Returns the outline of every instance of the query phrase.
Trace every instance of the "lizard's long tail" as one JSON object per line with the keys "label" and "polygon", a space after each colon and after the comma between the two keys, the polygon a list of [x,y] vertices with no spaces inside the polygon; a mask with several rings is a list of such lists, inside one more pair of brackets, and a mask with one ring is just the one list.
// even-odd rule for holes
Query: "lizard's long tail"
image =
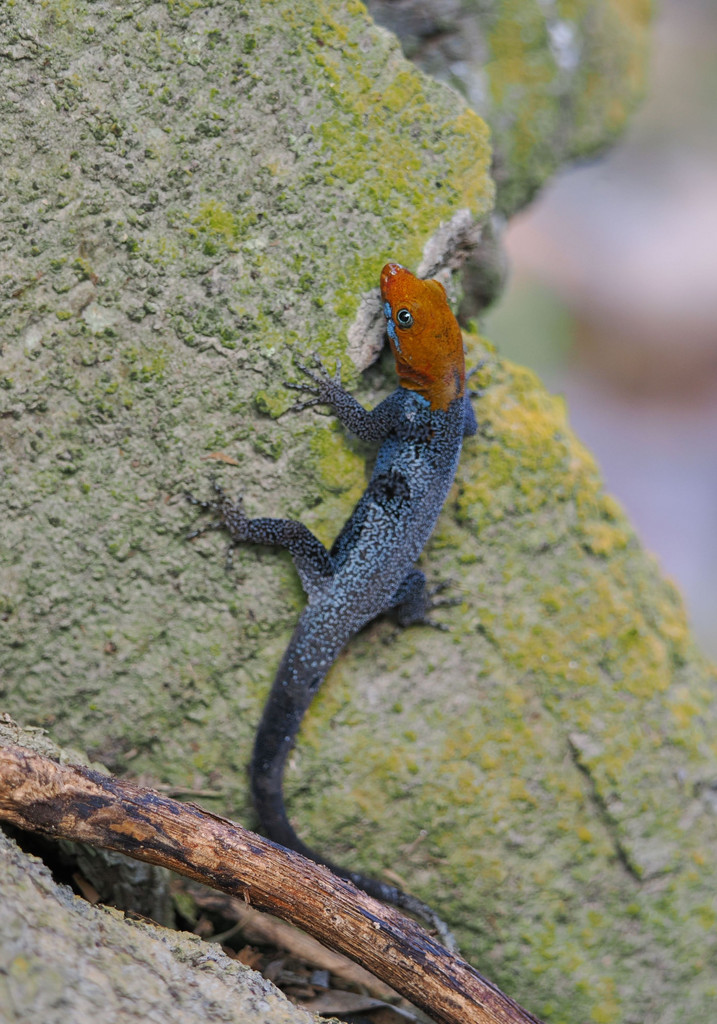
{"label": "lizard's long tail", "polygon": [[455,948],[455,942],[445,923],[424,903],[395,886],[336,865],[327,858],[306,846],[296,834],[288,820],[283,797],[283,777],[286,760],[293,746],[303,717],[325,676],[336,652],[327,659],[325,653],[321,665],[300,650],[304,636],[300,623],[284,656],[263,712],[256,736],[250,767],[250,778],[252,799],[263,829],[270,839],[328,868],[340,877],[347,879],[370,896],[416,915],[437,931],[442,941],[450,948]]}

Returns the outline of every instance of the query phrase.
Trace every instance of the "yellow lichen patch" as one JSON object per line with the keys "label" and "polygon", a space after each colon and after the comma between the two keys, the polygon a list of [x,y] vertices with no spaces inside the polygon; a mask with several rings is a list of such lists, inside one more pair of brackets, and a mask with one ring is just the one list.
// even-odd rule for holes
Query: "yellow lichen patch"
{"label": "yellow lichen patch", "polygon": [[656,693],[666,691],[670,684],[672,672],[668,650],[663,640],[644,625],[641,629],[629,630],[624,642],[624,648],[620,661],[620,669],[623,674],[623,686],[630,693],[638,697],[651,697]]}
{"label": "yellow lichen patch", "polygon": [[686,730],[690,728],[693,720],[701,714],[703,709],[701,705],[696,699],[692,690],[685,686],[675,687],[666,697],[665,701],[672,715],[677,726],[681,730]]}
{"label": "yellow lichen patch", "polygon": [[455,138],[445,141],[446,150],[455,168],[455,187],[459,196],[459,206],[480,212],[492,204],[494,196],[492,188],[487,188],[483,173],[483,163],[471,168],[469,163],[460,160],[460,149],[454,145],[459,141],[466,151],[481,154],[486,150],[488,143],[488,135],[485,123],[473,110],[466,108],[455,120],[454,132]]}
{"label": "yellow lichen patch", "polygon": [[[489,377],[487,390],[481,401],[479,415],[489,440],[480,450],[467,445],[463,467],[459,471],[458,514],[477,529],[508,515],[527,515],[535,512],[555,497],[586,502],[592,513],[597,513],[599,506],[599,484],[593,460],[569,432],[563,400],[544,393],[532,372],[506,362],[498,366]],[[627,541],[616,531],[609,539],[614,546]],[[478,464],[473,469],[466,460],[472,455]],[[593,538],[605,545],[608,539],[606,535]]]}
{"label": "yellow lichen patch", "polygon": [[442,765],[442,784],[450,786],[455,794],[456,806],[473,806],[484,801],[483,788],[477,777],[475,769],[469,762],[453,762]]}
{"label": "yellow lichen patch", "polygon": [[479,763],[482,768],[487,771],[491,771],[499,767],[501,763],[501,759],[499,755],[493,748],[491,744],[486,743],[482,747],[479,754]]}
{"label": "yellow lichen patch", "polygon": [[227,244],[235,238],[237,228],[234,216],[224,204],[215,199],[209,199],[201,204],[198,212],[192,222],[209,233],[221,236]]}
{"label": "yellow lichen patch", "polygon": [[605,522],[592,522],[582,526],[582,536],[585,547],[595,555],[606,557],[615,551],[626,546],[632,534],[628,528],[618,526]]}
{"label": "yellow lichen patch", "polygon": [[548,395],[541,387],[534,372],[505,360],[504,369],[506,376],[503,387],[497,387],[494,393],[488,391],[486,405],[490,412],[491,421],[495,429],[521,440],[523,444],[539,445],[554,437],[556,432],[564,431],[567,426],[564,399]]}
{"label": "yellow lichen patch", "polygon": [[613,979],[605,979],[602,986],[604,991],[599,1000],[593,1007],[590,1013],[591,1020],[596,1024],[613,1024],[623,1019],[623,1012],[621,1004],[615,992],[615,987]]}
{"label": "yellow lichen patch", "polygon": [[[466,107],[449,112],[436,92],[436,85],[393,53],[373,76],[362,73],[361,51],[365,43],[359,18],[340,48],[312,47],[313,58],[333,83],[334,115],[329,111],[316,128],[322,144],[322,172],[329,183],[361,182],[361,188],[353,197],[361,207],[370,198],[371,217],[377,204],[382,212],[382,226],[390,237],[401,237],[399,250],[385,253],[411,266],[419,260],[424,238],[437,228],[439,223],[466,205],[479,216],[487,212],[493,202],[493,187],[488,174],[489,154],[487,128],[480,118]],[[353,287],[355,309],[357,274],[368,284],[381,267],[375,256],[367,259],[358,252],[344,252],[342,272]],[[444,120],[433,130],[430,146],[415,143],[416,131],[442,114]],[[377,170],[386,167],[400,168],[400,176]],[[433,181],[430,177],[432,162],[437,162]],[[346,60],[354,52],[357,61]]]}
{"label": "yellow lichen patch", "polygon": [[664,588],[666,592],[663,600],[660,601],[660,618],[662,635],[668,638],[674,646],[676,654],[684,658],[690,641],[689,625],[684,605],[676,588],[669,580],[665,580]]}
{"label": "yellow lichen patch", "polygon": [[529,792],[525,782],[522,778],[514,777],[510,779],[508,794],[511,801],[520,801],[534,805],[538,804],[535,796]]}
{"label": "yellow lichen patch", "polygon": [[515,716],[521,716],[526,704],[526,697],[524,689],[518,686],[508,686],[503,689],[503,694],[509,713]]}
{"label": "yellow lichen patch", "polygon": [[420,80],[412,68],[406,67],[394,76],[391,82],[391,86],[382,97],[382,106],[387,110],[393,113],[397,113],[404,110],[410,106],[423,105],[426,101],[425,95],[420,86]]}
{"label": "yellow lichen patch", "polygon": [[717,911],[712,903],[705,903],[696,908],[696,914],[700,923],[705,931],[712,931],[717,923]]}
{"label": "yellow lichen patch", "polygon": [[313,459],[312,466],[324,488],[338,494],[356,491],[365,483],[365,458],[352,450],[348,445],[344,432],[332,426],[316,429],[311,436],[310,447]]}

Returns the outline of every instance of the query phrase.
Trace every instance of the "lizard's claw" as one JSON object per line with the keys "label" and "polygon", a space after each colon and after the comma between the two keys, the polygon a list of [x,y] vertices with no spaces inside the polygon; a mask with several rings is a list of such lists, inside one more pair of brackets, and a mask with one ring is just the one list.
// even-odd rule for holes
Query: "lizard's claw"
{"label": "lizard's claw", "polygon": [[426,589],[425,610],[421,618],[415,620],[415,624],[420,625],[427,626],[442,632],[450,632],[450,626],[433,618],[430,612],[436,609],[446,607],[452,607],[461,603],[461,599],[456,597],[435,597],[450,585],[447,581],[442,581],[431,587]]}
{"label": "lizard's claw", "polygon": [[[425,585],[425,581],[410,589],[404,600],[394,606],[397,611],[397,620],[399,627],[403,628],[412,625],[425,625],[444,632],[450,630],[449,626],[432,618],[430,613],[436,608],[452,606],[460,603],[460,598],[435,598],[451,584],[447,581],[441,581],[429,587]],[[423,574],[419,578],[423,581]]]}
{"label": "lizard's claw", "polygon": [[[328,383],[332,383],[341,387],[341,361],[337,357],[333,378],[324,365],[318,352],[313,350],[312,357],[315,365],[319,372],[322,381]],[[315,380],[318,376],[313,374]]]}
{"label": "lizard's claw", "polygon": [[[321,399],[316,397],[297,402],[287,408],[286,412],[300,412],[306,409],[322,404]],[[292,390],[304,392],[311,392],[314,390],[308,385],[285,382],[284,386]]]}
{"label": "lizard's claw", "polygon": [[444,632],[449,632],[451,627],[434,619],[430,616],[425,616],[418,624],[426,626]]}
{"label": "lizard's claw", "polygon": [[216,479],[212,479],[212,485],[217,497],[211,500],[200,500],[190,492],[185,492],[186,499],[192,504],[198,506],[204,511],[214,514],[214,520],[194,530],[187,535],[187,540],[192,540],[212,530],[226,529],[231,535],[226,557],[226,563],[227,569],[231,568],[233,560],[232,555],[234,546],[245,540],[249,521],[244,510],[243,499],[240,495],[235,502],[228,496]]}
{"label": "lizard's claw", "polygon": [[[427,598],[427,608],[430,610],[441,607],[453,607],[462,604],[462,598],[456,596],[452,597],[435,597],[451,586],[451,581],[442,580],[426,590]],[[435,623],[427,623],[432,625]]]}
{"label": "lizard's claw", "polygon": [[[218,497],[212,500],[203,500],[198,498],[191,492],[184,492],[185,499],[190,503],[201,508],[204,512],[211,512],[218,516],[224,504],[229,500],[223,489],[214,477],[211,482],[214,489]],[[188,534],[186,539],[191,540],[211,530],[223,528],[224,524],[222,520],[218,519],[217,521],[209,523],[195,530]]]}
{"label": "lizard's claw", "polygon": [[333,377],[327,370],[317,352],[313,352],[312,356],[315,368],[306,365],[297,358],[294,365],[312,382],[301,381],[297,382],[285,382],[285,387],[313,396],[291,406],[287,411],[297,412],[323,404],[332,404],[337,391],[341,389],[341,365],[340,360],[336,360],[336,367]]}

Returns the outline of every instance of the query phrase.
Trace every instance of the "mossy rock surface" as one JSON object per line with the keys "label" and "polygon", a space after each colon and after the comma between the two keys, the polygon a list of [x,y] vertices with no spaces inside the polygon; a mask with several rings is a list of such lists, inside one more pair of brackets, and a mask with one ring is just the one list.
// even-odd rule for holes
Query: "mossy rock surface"
{"label": "mossy rock surface", "polygon": [[[319,410],[277,418],[291,403],[292,354],[318,348],[329,361],[347,352],[349,327],[387,257],[415,267],[437,226],[465,209],[483,218],[492,202],[485,128],[453,92],[420,76],[355,4],[17,3],[0,10],[6,50],[1,128],[8,199],[3,208],[3,476],[4,612],[0,691],[3,708],[111,766],[181,788],[217,792],[210,809],[250,822],[245,769],[262,703],[304,599],[288,555],[264,549],[238,550],[228,573],[220,536],[184,540],[197,515],[181,492],[211,496],[210,473],[245,495],[249,514],[300,517],[328,544],[366,484],[372,454]],[[481,432],[466,443],[457,482],[421,564],[432,578],[449,580],[461,604],[438,611],[450,633],[373,623],[342,654],[308,716],[286,777],[289,807],[301,836],[339,861],[374,872],[390,869],[454,924],[466,955],[507,991],[551,1022],[709,1021],[717,989],[714,965],[715,818],[710,796],[717,773],[714,673],[691,644],[679,597],[643,552],[618,507],[602,492],[595,464],[569,431],[563,407],[528,372],[502,362],[481,339],[468,338],[470,363],[488,353],[476,407]],[[386,356],[363,376],[344,358],[345,378],[365,404],[376,404],[395,384]]]}

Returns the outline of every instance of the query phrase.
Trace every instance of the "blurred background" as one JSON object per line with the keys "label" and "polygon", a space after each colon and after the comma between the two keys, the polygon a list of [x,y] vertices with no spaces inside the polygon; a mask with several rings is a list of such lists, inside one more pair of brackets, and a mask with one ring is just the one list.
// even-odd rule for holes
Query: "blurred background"
{"label": "blurred background", "polygon": [[483,320],[483,332],[509,357],[534,368],[550,388],[566,395],[573,428],[599,460],[608,489],[620,500],[645,544],[684,593],[696,634],[706,652],[717,658],[717,3],[713,0],[662,0],[656,17],[648,94],[623,137],[606,157],[558,176],[525,211],[511,220],[506,238],[511,270],[508,286],[501,300]]}

